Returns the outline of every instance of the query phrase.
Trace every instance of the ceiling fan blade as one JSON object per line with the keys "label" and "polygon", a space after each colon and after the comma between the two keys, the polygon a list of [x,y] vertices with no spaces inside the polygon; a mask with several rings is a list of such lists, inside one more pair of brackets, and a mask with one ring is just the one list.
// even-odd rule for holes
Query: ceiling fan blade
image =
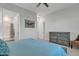
{"label": "ceiling fan blade", "polygon": [[37,3],[39,4],[35,7],[40,7],[38,6],[42,3]]}
{"label": "ceiling fan blade", "polygon": [[50,6],[46,3],[42,3],[47,7],[48,7]]}

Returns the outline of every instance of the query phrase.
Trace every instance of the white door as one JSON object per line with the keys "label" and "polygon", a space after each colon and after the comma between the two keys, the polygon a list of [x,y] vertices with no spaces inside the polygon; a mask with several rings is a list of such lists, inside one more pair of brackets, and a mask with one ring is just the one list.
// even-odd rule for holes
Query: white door
{"label": "white door", "polygon": [[0,8],[0,39],[3,39],[3,28],[2,17],[2,8]]}
{"label": "white door", "polygon": [[43,18],[39,17],[37,19],[37,23],[38,27],[37,25],[38,31],[38,38],[44,40],[45,40],[45,23]]}

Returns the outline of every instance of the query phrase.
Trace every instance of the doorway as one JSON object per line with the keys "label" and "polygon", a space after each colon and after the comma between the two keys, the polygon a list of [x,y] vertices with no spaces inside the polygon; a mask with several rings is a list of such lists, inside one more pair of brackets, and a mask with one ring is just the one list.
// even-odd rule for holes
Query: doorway
{"label": "doorway", "polygon": [[1,20],[0,18],[1,23],[0,24],[0,28],[3,30],[0,30],[1,33],[2,31],[2,34],[0,36],[3,38],[0,38],[6,41],[14,41],[19,39],[19,14],[10,10],[2,8],[1,8],[0,12],[1,11],[0,15],[1,14],[0,16]]}

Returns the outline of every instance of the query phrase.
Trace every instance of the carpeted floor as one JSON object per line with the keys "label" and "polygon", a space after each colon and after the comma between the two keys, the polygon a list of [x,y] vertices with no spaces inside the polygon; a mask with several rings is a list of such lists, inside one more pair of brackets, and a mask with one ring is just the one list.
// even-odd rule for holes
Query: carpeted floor
{"label": "carpeted floor", "polygon": [[79,48],[72,48],[72,49],[69,47],[64,46],[66,49],[67,47],[67,52],[68,56],[79,56]]}

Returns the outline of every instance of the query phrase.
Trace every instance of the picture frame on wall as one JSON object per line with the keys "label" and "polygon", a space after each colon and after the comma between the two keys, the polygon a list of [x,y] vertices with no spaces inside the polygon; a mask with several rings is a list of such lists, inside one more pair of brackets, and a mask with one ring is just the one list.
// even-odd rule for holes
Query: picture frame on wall
{"label": "picture frame on wall", "polygon": [[31,20],[29,20],[25,19],[25,28],[35,28],[35,21]]}

